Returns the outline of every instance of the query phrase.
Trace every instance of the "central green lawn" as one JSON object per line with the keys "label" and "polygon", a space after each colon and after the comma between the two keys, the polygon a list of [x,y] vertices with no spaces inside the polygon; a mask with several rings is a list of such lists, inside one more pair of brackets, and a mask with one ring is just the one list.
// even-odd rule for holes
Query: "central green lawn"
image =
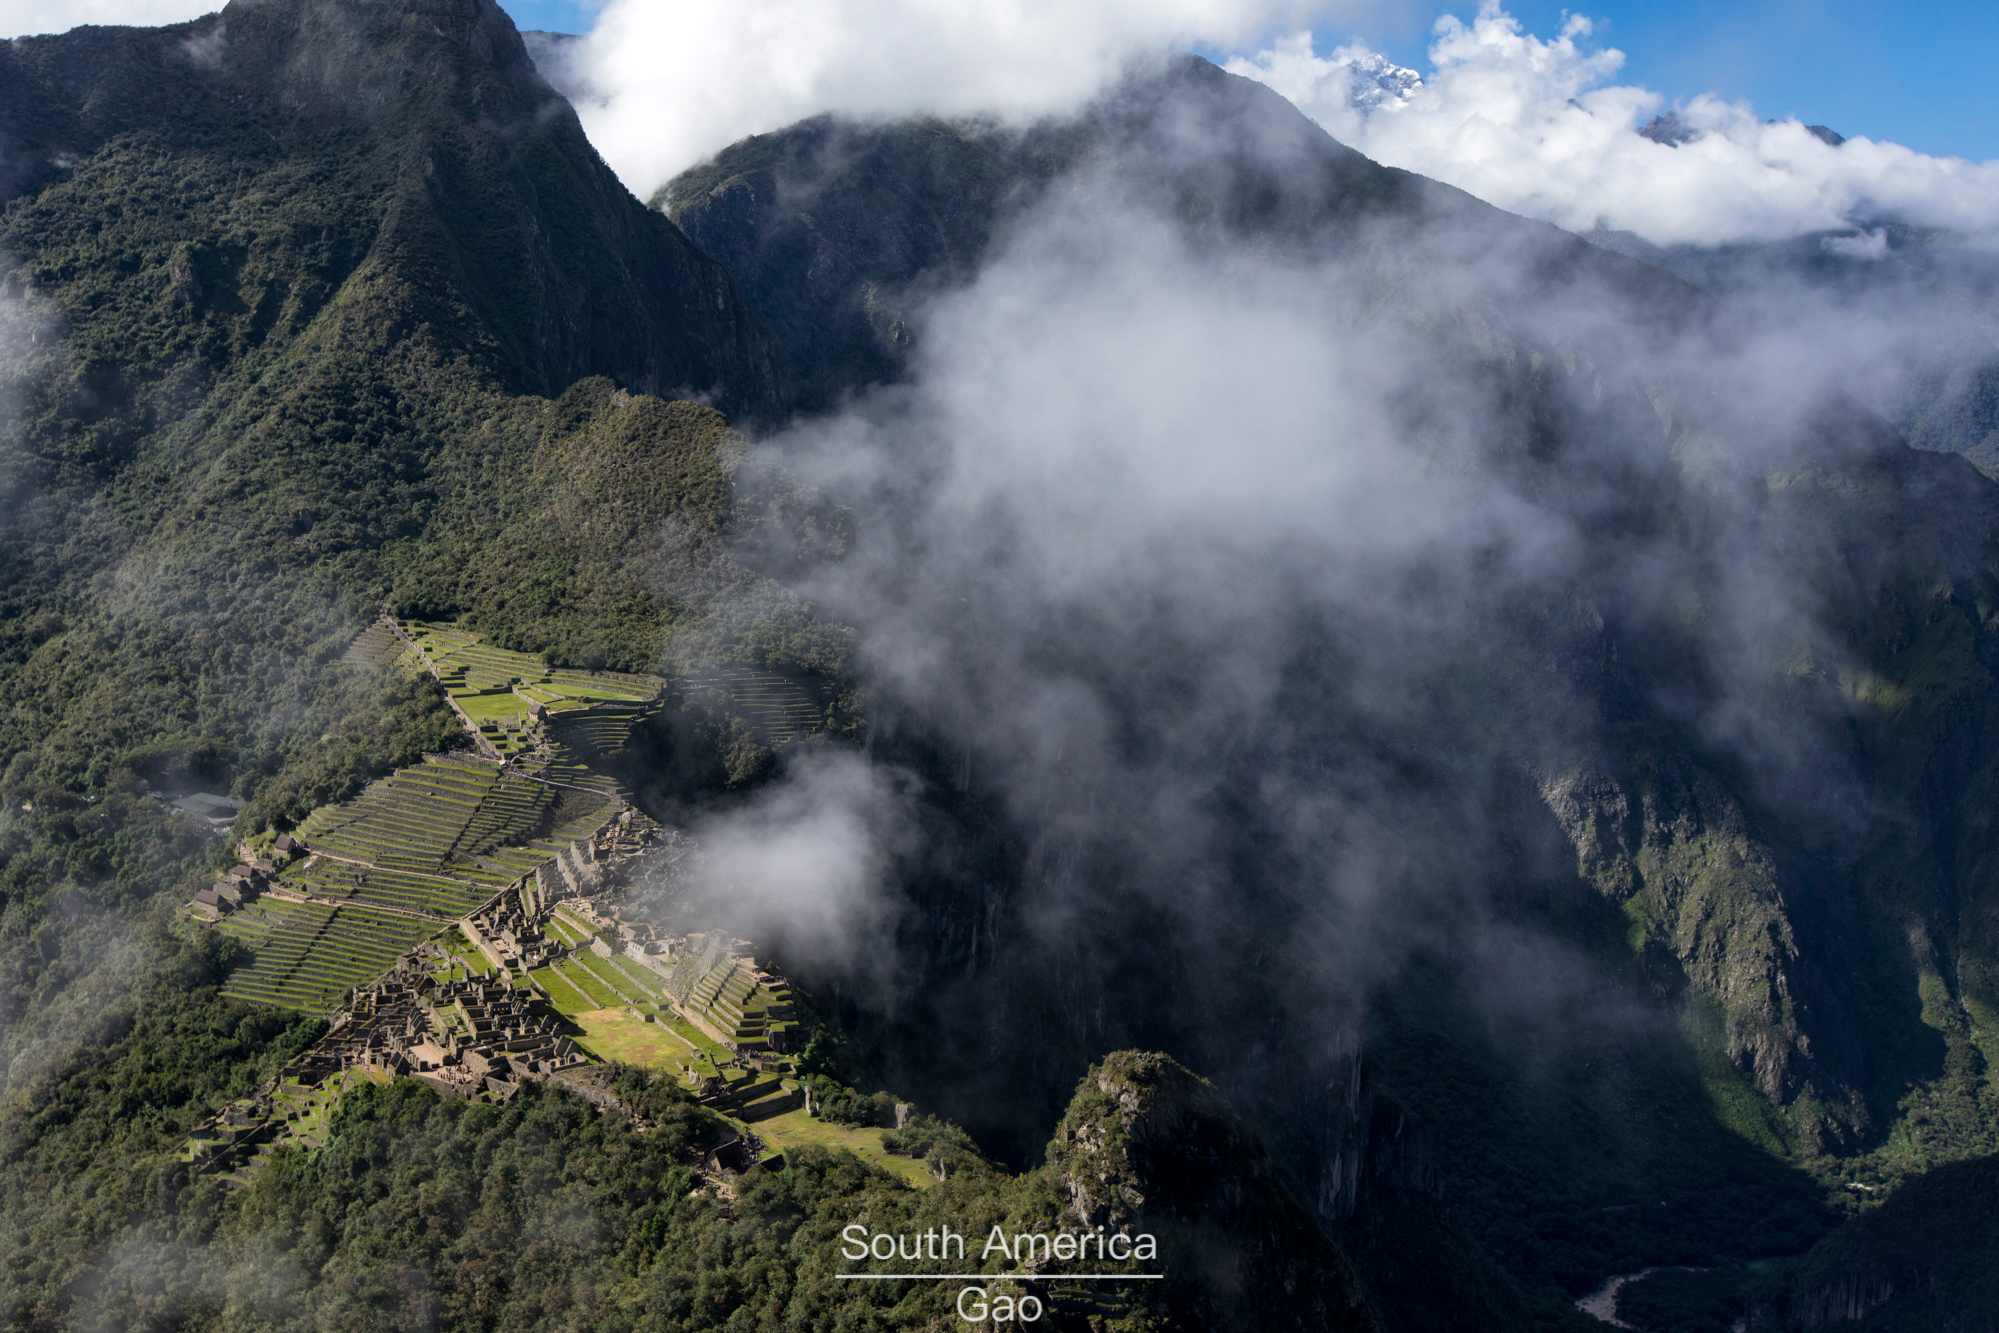
{"label": "central green lawn", "polygon": [[571,1021],[580,1031],[579,1043],[599,1059],[641,1065],[677,1075],[680,1063],[688,1059],[691,1052],[686,1045],[656,1025],[633,1018],[623,1007],[580,1012],[571,1016]]}
{"label": "central green lawn", "polygon": [[570,979],[570,974],[545,967],[531,971],[530,975],[550,998],[551,1005],[559,1012],[568,1017],[602,1008],[603,1003],[582,990]]}

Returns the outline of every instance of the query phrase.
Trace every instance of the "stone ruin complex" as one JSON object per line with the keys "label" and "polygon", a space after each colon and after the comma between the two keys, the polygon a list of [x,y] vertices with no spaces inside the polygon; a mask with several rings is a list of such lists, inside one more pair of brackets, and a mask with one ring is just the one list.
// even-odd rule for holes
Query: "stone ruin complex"
{"label": "stone ruin complex", "polygon": [[[491,978],[448,979],[457,957],[436,940],[418,944],[375,980],[349,990],[325,1037],[288,1064],[276,1082],[226,1109],[192,1137],[187,1154],[200,1170],[240,1184],[279,1143],[315,1143],[334,1102],[355,1077],[412,1076],[447,1094],[505,1101],[527,1080],[550,1080],[604,1107],[618,1104],[602,1067],[575,1045],[532,972],[571,964],[583,953],[644,968],[651,985],[629,976],[617,991],[633,1018],[664,1023],[677,1016],[713,1043],[676,1062],[680,1077],[701,1103],[746,1125],[802,1106],[805,1094],[786,1055],[802,1045],[786,981],[754,956],[749,942],[720,931],[671,936],[645,922],[628,921],[602,896],[620,862],[644,848],[657,826],[630,811],[456,921],[458,931],[494,972]],[[288,898],[280,865],[246,847],[244,862],[196,900],[197,913],[212,898],[216,916],[262,892]],[[755,1167],[768,1159],[746,1128],[709,1163],[715,1170]],[[572,944],[549,927],[558,905],[589,933]],[[310,855],[310,849],[290,838],[279,855]]]}
{"label": "stone ruin complex", "polygon": [[641,813],[628,807],[591,839],[572,841],[550,864],[540,867],[532,878],[533,884],[525,886],[539,902],[550,903],[566,897],[595,894],[606,885],[611,867],[640,853],[653,841],[659,826]]}
{"label": "stone ruin complex", "polygon": [[528,1080],[552,1080],[603,1106],[617,1104],[602,1078],[603,1069],[584,1056],[562,1029],[562,1021],[535,992],[488,980],[439,981],[425,966],[448,957],[434,945],[424,945],[407,961],[371,985],[356,989],[323,1038],[285,1066],[278,1079],[249,1098],[231,1104],[191,1137],[188,1155],[202,1173],[221,1174],[238,1184],[257,1169],[270,1148],[286,1141],[316,1144],[315,1117],[322,1117],[353,1075],[413,1076],[441,1092],[483,1100],[506,1101]]}
{"label": "stone ruin complex", "polygon": [[359,1068],[416,1077],[443,1091],[469,1095],[489,1094],[500,1101],[510,1097],[525,1079],[558,1077],[590,1063],[561,1031],[561,1021],[538,995],[503,982],[480,979],[440,981],[419,966],[402,967],[359,991],[322,1041],[294,1062],[300,1079]]}
{"label": "stone ruin complex", "polygon": [[547,906],[537,907],[535,891],[525,882],[503,892],[483,908],[460,921],[459,930],[503,979],[549,964],[566,951],[564,944],[543,932],[541,925],[547,914]]}

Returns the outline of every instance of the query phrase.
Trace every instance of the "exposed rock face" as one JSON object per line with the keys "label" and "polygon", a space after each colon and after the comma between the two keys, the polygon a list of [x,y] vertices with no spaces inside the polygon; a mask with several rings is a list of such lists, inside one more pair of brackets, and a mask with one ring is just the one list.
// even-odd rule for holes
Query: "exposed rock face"
{"label": "exposed rock face", "polygon": [[1081,1227],[1155,1234],[1175,1309],[1208,1329],[1376,1329],[1352,1265],[1278,1180],[1261,1140],[1242,1122],[1214,1086],[1161,1053],[1117,1052],[1103,1060],[1085,1079],[1049,1146],[1049,1165],[1057,1173],[1069,1220]]}
{"label": "exposed rock face", "polygon": [[1669,951],[1684,975],[1685,985],[1724,1008],[1728,1056],[1773,1104],[1791,1102],[1807,1078],[1812,1041],[1800,1024],[1801,959],[1771,854],[1736,801],[1711,775],[1691,767],[1623,784],[1606,776],[1573,773],[1549,780],[1544,791],[1549,806],[1575,844],[1579,873],[1631,917],[1644,943]]}

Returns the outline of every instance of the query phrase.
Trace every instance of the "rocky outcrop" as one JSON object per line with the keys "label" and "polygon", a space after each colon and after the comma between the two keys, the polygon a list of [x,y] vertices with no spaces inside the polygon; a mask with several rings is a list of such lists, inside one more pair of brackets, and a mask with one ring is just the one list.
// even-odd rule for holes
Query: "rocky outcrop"
{"label": "rocky outcrop", "polygon": [[1689,765],[1620,780],[1601,773],[1575,771],[1546,779],[1542,795],[1574,845],[1579,876],[1623,909],[1641,938],[1633,943],[1665,950],[1677,962],[1687,988],[1718,1003],[1725,1015],[1727,1055],[1774,1105],[1790,1102],[1806,1081],[1813,1040],[1800,1022],[1799,951],[1773,858],[1734,798],[1709,774]]}
{"label": "rocky outcrop", "polygon": [[1048,1160],[1068,1215],[1064,1225],[1155,1234],[1172,1307],[1205,1329],[1373,1330],[1378,1326],[1363,1297],[1358,1276],[1346,1257],[1286,1191],[1261,1140],[1242,1122],[1216,1087],[1161,1053],[1119,1052],[1106,1057],[1084,1080],[1049,1145]]}

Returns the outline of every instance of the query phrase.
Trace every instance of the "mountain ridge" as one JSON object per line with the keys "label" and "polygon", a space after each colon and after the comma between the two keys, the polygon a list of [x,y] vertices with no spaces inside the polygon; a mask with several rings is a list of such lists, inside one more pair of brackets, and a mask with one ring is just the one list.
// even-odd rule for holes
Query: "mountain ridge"
{"label": "mountain ridge", "polygon": [[[1525,250],[1547,250],[1629,295],[1692,316],[1706,296],[1649,264],[1596,263],[1597,252],[1554,227],[1505,213],[1452,186],[1374,163],[1338,142],[1269,89],[1189,55],[1128,78],[1077,114],[1019,129],[977,117],[850,125],[829,114],[737,143],[662,185],[650,200],[739,276],[805,382],[796,391],[800,405],[822,410],[867,384],[893,381],[903,370],[915,310],[943,288],[969,281],[992,245],[1060,179],[1086,173],[1097,163],[1139,196],[1176,195],[1164,208],[1187,211],[1198,233],[1215,237],[1251,235],[1307,249],[1353,243],[1371,219],[1420,215],[1433,224],[1470,215],[1505,232]],[[1167,99],[1185,103],[1176,113],[1203,127],[1179,173],[1108,165],[1171,152],[1176,128],[1163,108]],[[893,192],[880,199],[849,187],[871,174]]]}

